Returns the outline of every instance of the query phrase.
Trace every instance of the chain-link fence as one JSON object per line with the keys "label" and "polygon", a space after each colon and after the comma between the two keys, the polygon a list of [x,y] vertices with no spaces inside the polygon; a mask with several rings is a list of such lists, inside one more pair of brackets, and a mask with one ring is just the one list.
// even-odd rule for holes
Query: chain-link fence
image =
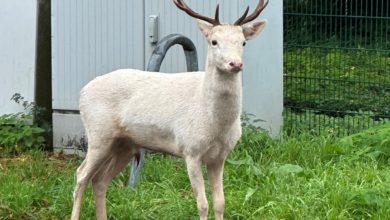
{"label": "chain-link fence", "polygon": [[285,122],[289,128],[298,126],[317,131],[325,129],[331,132],[343,133],[350,133],[390,119],[390,4],[388,0],[335,0],[331,1],[317,0],[284,0],[284,72]]}

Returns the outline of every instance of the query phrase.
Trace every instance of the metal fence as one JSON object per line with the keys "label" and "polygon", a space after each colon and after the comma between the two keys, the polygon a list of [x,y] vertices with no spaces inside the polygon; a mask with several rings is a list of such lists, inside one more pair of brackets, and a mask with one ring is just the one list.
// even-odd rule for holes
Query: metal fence
{"label": "metal fence", "polygon": [[329,132],[350,133],[363,129],[390,119],[390,4],[388,0],[335,0],[331,1],[317,0],[284,0],[284,87],[285,123],[287,128],[302,127],[318,132],[325,129]]}

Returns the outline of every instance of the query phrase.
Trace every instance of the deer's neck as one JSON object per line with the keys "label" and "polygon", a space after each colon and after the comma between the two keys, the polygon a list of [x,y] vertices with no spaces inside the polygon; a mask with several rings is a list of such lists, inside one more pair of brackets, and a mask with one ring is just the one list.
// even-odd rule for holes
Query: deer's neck
{"label": "deer's neck", "polygon": [[224,72],[215,67],[212,63],[208,62],[206,66],[205,76],[204,77],[202,87],[202,102],[205,109],[213,122],[222,126],[230,126],[240,117],[242,105],[242,73],[236,73]]}

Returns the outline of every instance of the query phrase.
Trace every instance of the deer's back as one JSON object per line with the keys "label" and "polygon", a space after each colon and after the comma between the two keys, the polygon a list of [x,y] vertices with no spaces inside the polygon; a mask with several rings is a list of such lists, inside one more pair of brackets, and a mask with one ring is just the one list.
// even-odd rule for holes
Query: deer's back
{"label": "deer's back", "polygon": [[[82,89],[80,99],[80,111],[84,125],[87,130],[96,130],[97,127],[104,127],[111,123],[115,127],[111,127],[111,131],[117,129],[116,133],[124,132],[132,135],[134,139],[139,139],[140,145],[172,145],[173,153],[177,155],[174,135],[183,123],[186,123],[194,117],[202,117],[194,112],[199,112],[200,107],[197,101],[202,78],[204,73],[199,72],[193,73],[166,74],[162,73],[153,73],[129,69],[118,70],[96,78],[89,83]],[[157,151],[159,146],[154,146]]]}

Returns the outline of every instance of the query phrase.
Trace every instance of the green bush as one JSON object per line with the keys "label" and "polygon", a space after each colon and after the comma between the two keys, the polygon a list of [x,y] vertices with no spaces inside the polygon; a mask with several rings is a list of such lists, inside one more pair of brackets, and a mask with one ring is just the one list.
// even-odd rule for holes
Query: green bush
{"label": "green bush", "polygon": [[45,141],[43,136],[46,131],[47,130],[38,126],[33,122],[34,116],[38,117],[41,110],[33,103],[25,101],[23,97],[19,94],[15,94],[11,99],[20,104],[24,107],[25,111],[20,113],[1,115],[0,118],[0,156],[18,155],[22,152],[28,151],[33,148],[38,148],[42,147]]}
{"label": "green bush", "polygon": [[387,37],[390,33],[388,26],[389,9],[390,5],[389,1],[373,0],[369,1],[363,0],[348,1],[344,0],[335,0],[331,1],[317,0],[284,0],[284,24],[285,42],[301,45],[306,44],[317,44],[320,42],[327,42],[331,41],[338,45],[357,48],[360,46],[367,47],[376,47],[380,44],[384,48],[388,48],[389,44]]}

